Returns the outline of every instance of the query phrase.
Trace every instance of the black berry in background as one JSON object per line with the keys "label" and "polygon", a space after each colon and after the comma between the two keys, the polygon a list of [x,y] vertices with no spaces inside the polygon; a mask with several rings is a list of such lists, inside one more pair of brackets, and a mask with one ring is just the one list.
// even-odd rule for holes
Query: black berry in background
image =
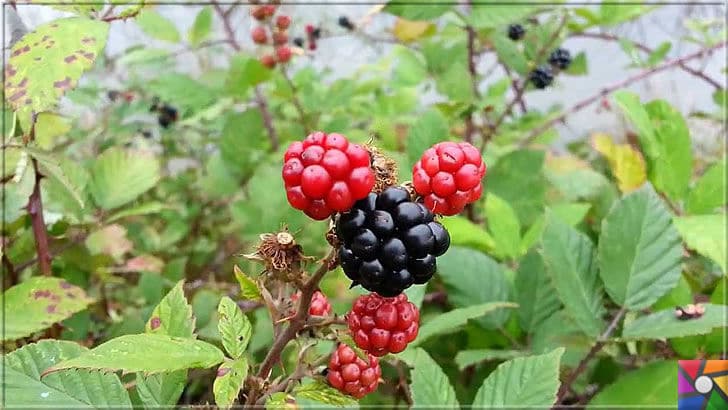
{"label": "black berry in background", "polygon": [[566,70],[570,66],[572,59],[569,51],[562,48],[558,48],[552,52],[549,57],[548,61],[552,66],[557,67],[562,70]]}
{"label": "black berry in background", "polygon": [[321,29],[318,27],[317,27],[312,30],[311,34],[314,39],[319,39],[321,35]]}
{"label": "black berry in background", "polygon": [[304,39],[300,37],[295,37],[293,40],[293,44],[297,46],[298,47],[303,48],[304,44]]}
{"label": "black berry in background", "polygon": [[434,221],[434,214],[423,205],[412,201],[407,191],[400,187],[391,187],[379,194],[371,193],[365,198],[356,202],[353,208],[348,212],[341,214],[336,225],[336,232],[342,244],[339,249],[339,256],[342,268],[347,276],[353,281],[353,285],[361,284],[364,288],[385,297],[396,296],[414,284],[423,284],[430,280],[436,271],[436,257],[445,253],[450,246],[450,238],[446,229],[439,223]]}
{"label": "black berry in background", "polygon": [[165,104],[157,108],[158,116],[158,121],[161,127],[167,128],[178,119],[177,109],[169,105]]}
{"label": "black berry in background", "polygon": [[525,34],[525,30],[523,26],[519,24],[512,24],[508,26],[508,36],[511,40],[516,41],[522,39]]}
{"label": "black berry in background", "polygon": [[552,84],[553,80],[553,72],[551,67],[543,65],[538,67],[529,74],[529,79],[534,86],[539,89],[543,89],[547,87]]}
{"label": "black berry in background", "polygon": [[340,16],[338,20],[339,27],[340,26],[348,30],[354,30],[355,27],[348,17],[344,16]]}

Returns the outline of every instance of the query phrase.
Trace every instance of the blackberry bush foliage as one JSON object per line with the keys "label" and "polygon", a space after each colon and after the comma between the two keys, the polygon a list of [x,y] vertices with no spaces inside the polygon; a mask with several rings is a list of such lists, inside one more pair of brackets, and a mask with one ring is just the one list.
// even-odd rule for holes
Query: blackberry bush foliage
{"label": "blackberry bush foliage", "polygon": [[[725,67],[725,17],[699,5],[662,8],[623,3],[582,6],[520,3],[506,6],[478,3],[389,1],[369,8],[273,1],[212,2],[150,6],[129,2],[14,5],[8,9],[4,81],[1,260],[3,318],[0,408],[132,407],[307,408],[319,407],[444,408],[674,407],[684,399],[698,407],[721,407],[720,373],[711,364],[685,370],[681,386],[703,392],[686,398],[674,394],[675,360],[724,359],[726,303],[725,86],[718,76]],[[684,30],[654,34],[647,45],[622,28],[667,19],[675,12]],[[680,87],[653,87],[648,96],[630,92],[659,73],[666,86],[679,71]],[[613,48],[608,64],[597,67],[592,56]],[[603,69],[617,74],[613,82],[599,77]],[[695,109],[671,103],[685,99],[695,102]],[[691,139],[699,124],[699,144]]]}

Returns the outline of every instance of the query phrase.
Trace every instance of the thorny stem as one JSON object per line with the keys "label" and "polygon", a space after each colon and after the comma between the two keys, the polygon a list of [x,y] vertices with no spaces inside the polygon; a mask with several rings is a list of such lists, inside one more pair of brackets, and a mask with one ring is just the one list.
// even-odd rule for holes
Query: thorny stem
{"label": "thorny stem", "polygon": [[407,379],[406,375],[404,371],[404,363],[398,359],[395,366],[398,374],[398,388],[401,389],[405,399],[408,405],[411,406],[414,404],[410,387],[408,383],[407,384]]}
{"label": "thorny stem", "polygon": [[[301,293],[295,316],[290,320],[287,328],[276,337],[267,355],[258,370],[257,377],[264,380],[268,378],[274,365],[280,361],[280,357],[282,352],[289,342],[295,338],[299,331],[303,329],[307,322],[309,317],[309,309],[312,299],[313,294],[318,288],[319,283],[325,274],[332,269],[332,262],[336,255],[336,250],[332,249],[326,257],[321,262],[321,264],[315,273],[304,284],[300,289]],[[246,406],[252,406],[256,403],[257,397],[257,386],[254,386],[249,393]]]}
{"label": "thorny stem", "polygon": [[611,335],[626,312],[626,308],[621,308],[615,315],[605,331],[600,336],[587,354],[579,363],[576,368],[566,379],[561,385],[558,392],[555,407],[562,401],[571,388],[572,385],[578,377],[586,368],[588,364],[604,346]]}
{"label": "thorny stem", "polygon": [[[32,162],[35,173],[35,181],[33,191],[29,198],[27,206],[27,210],[31,218],[32,228],[35,240],[38,264],[41,272],[44,276],[52,276],[51,263],[51,256],[49,248],[48,234],[43,215],[43,210],[42,199],[40,189],[40,184],[43,177],[39,170],[37,160],[33,157]],[[31,135],[34,133],[31,130]]]}
{"label": "thorny stem", "polygon": [[654,74],[682,64],[688,61],[706,56],[719,49],[725,47],[728,42],[724,42],[705,48],[684,56],[667,61],[662,64],[643,71],[625,79],[612,84],[604,88],[597,93],[578,102],[560,115],[533,129],[523,141],[519,145],[523,147],[527,146],[542,133],[563,120],[568,116],[583,109],[602,98],[633,83],[641,80]]}

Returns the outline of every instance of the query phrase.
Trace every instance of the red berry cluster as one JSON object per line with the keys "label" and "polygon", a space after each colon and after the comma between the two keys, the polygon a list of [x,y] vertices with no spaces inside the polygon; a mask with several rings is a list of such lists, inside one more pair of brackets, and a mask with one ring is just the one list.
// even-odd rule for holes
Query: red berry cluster
{"label": "red berry cluster", "polygon": [[302,141],[296,141],[289,146],[285,154],[285,162],[282,173],[289,203],[295,208],[301,210],[310,217],[317,220],[326,219],[334,213],[347,211],[353,206],[354,202],[367,196],[374,186],[375,180],[370,164],[370,154],[359,145],[351,143],[341,134],[333,133],[313,132]]}
{"label": "red berry cluster", "polygon": [[371,293],[357,298],[347,316],[347,321],[349,329],[357,346],[375,356],[383,356],[389,353],[398,353],[403,351],[409,343],[415,339],[418,333],[419,323],[419,312],[416,306],[409,301],[404,293],[392,298],[385,298],[375,293]]}
{"label": "red berry cluster", "polygon": [[360,398],[376,390],[381,376],[381,370],[378,359],[371,355],[367,355],[368,357],[366,361],[358,356],[350,347],[344,344],[340,344],[332,354],[329,362],[327,378],[330,384],[337,389],[356,398]]}
{"label": "red berry cluster", "polygon": [[[327,316],[331,314],[332,308],[328,300],[324,294],[319,291],[315,291],[312,297],[311,303],[308,310],[309,315],[314,316]],[[300,293],[296,292],[291,297],[291,301],[295,303],[300,299]],[[295,309],[291,314],[296,314]]]}
{"label": "red berry cluster", "polygon": [[278,15],[273,22],[272,18],[276,12],[277,6],[273,4],[266,4],[264,5],[255,5],[251,6],[251,14],[253,18],[263,24],[253,28],[251,35],[253,42],[261,46],[269,44],[269,37],[268,33],[270,32],[271,41],[274,48],[274,54],[267,53],[260,57],[260,62],[265,66],[272,69],[278,63],[285,64],[292,58],[292,52],[288,44],[288,28],[291,23],[291,18],[286,15]]}
{"label": "red berry cluster", "polygon": [[480,151],[469,143],[441,142],[426,150],[419,161],[413,166],[413,184],[416,192],[423,197],[425,206],[437,214],[450,216],[460,213],[466,205],[479,199],[482,193],[482,186],[481,181],[486,172],[486,166],[481,157]]}

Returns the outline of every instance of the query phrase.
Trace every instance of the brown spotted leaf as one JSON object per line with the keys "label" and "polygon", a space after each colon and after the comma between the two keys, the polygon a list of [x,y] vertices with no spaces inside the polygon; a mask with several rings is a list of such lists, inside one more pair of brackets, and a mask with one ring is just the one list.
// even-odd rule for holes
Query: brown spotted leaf
{"label": "brown spotted leaf", "polygon": [[54,107],[60,98],[66,91],[75,87],[82,73],[90,68],[105,46],[108,33],[109,23],[78,17],[56,20],[40,26],[34,31],[25,35],[12,48],[5,68],[5,98],[18,115],[22,129],[27,130],[33,115]]}
{"label": "brown spotted leaf", "polygon": [[83,289],[70,284],[62,279],[53,277],[32,277],[24,282],[9,289],[0,296],[0,302],[5,308],[4,313],[5,331],[1,340],[13,340],[30,335],[47,328],[53,324],[63,320],[84,309],[94,300],[87,296]]}

